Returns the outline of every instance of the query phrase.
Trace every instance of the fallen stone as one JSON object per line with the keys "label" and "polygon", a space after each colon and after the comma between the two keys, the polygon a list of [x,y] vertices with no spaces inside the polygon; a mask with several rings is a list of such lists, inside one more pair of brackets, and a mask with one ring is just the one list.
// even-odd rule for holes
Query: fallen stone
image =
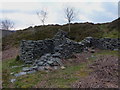
{"label": "fallen stone", "polygon": [[13,75],[15,73],[13,72],[9,74]]}
{"label": "fallen stone", "polygon": [[26,75],[28,73],[24,72],[19,72],[21,73],[13,74],[17,77],[22,76],[22,75]]}
{"label": "fallen stone", "polygon": [[89,52],[94,53],[95,53],[95,50],[92,50]]}
{"label": "fallen stone", "polygon": [[25,67],[21,70],[25,72],[26,71],[30,71],[32,69],[28,67]]}
{"label": "fallen stone", "polygon": [[10,68],[16,68],[21,66],[13,66]]}
{"label": "fallen stone", "polygon": [[48,66],[45,66],[44,69],[47,70],[52,70],[52,67]]}
{"label": "fallen stone", "polygon": [[15,79],[11,79],[10,82],[13,83],[17,80]]}
{"label": "fallen stone", "polygon": [[61,66],[61,69],[65,69],[65,67],[63,66]]}
{"label": "fallen stone", "polygon": [[58,66],[56,66],[52,67],[56,70],[58,69]]}
{"label": "fallen stone", "polygon": [[36,70],[32,70],[34,71],[28,71],[27,74],[31,74],[36,72]]}
{"label": "fallen stone", "polygon": [[37,68],[38,71],[42,71],[46,69],[45,68],[44,66],[41,66]]}

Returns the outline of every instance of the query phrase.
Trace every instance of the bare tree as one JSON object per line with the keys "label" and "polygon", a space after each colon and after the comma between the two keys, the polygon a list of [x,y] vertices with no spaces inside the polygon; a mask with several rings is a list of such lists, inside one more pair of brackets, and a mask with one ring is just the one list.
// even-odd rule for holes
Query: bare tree
{"label": "bare tree", "polygon": [[71,30],[70,29],[70,25],[71,21],[73,21],[75,19],[76,15],[75,9],[71,7],[67,7],[64,9],[65,15],[66,20],[67,19],[69,26],[68,25],[69,29],[69,33]]}
{"label": "bare tree", "polygon": [[4,19],[6,20],[2,20],[0,23],[0,25],[1,29],[5,30],[9,30],[13,28],[14,28],[14,22],[8,19]]}
{"label": "bare tree", "polygon": [[36,13],[43,25],[44,26],[46,19],[48,14],[46,10],[41,10],[40,12],[36,12]]}

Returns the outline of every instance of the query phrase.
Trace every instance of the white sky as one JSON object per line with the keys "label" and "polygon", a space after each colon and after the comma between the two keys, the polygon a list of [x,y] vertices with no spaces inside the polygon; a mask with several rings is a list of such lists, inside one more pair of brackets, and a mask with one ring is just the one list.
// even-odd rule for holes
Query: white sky
{"label": "white sky", "polygon": [[15,22],[15,29],[20,29],[25,28],[31,26],[40,25],[42,24],[36,14],[36,11],[38,11],[42,9],[47,9],[48,13],[48,17],[45,24],[63,24],[67,23],[67,22],[64,17],[64,13],[63,9],[67,6],[70,6],[75,8],[78,13],[77,17],[74,22],[87,22],[100,23],[109,22],[114,20],[118,18],[118,1],[120,0],[58,0],[55,2],[56,0],[18,0],[20,1],[14,0],[9,0],[9,3],[8,0],[0,0],[0,20],[7,18]]}

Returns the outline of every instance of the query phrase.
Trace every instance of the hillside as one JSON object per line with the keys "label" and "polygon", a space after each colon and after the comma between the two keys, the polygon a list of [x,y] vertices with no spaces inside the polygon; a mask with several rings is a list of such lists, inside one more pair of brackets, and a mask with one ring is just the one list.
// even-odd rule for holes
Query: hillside
{"label": "hillside", "polygon": [[[11,35],[4,37],[3,36],[3,40],[2,47],[3,45],[3,50],[8,49],[12,47],[18,47],[20,43],[21,40],[42,40],[46,38],[52,38],[58,30],[59,29],[61,29],[68,32],[68,25],[66,24],[64,25],[51,25],[41,26],[29,27],[25,29],[16,31],[16,32]],[[80,41],[86,37],[88,37],[89,36],[98,38],[105,37],[117,38],[118,36],[118,25],[120,21],[120,18],[118,18],[118,19],[109,23],[98,24],[88,23],[89,22],[85,23],[77,23],[71,24],[71,31],[72,32],[68,33],[70,38],[76,41]]]}
{"label": "hillside", "polygon": [[[90,36],[98,38],[109,37],[114,38],[118,38],[118,24],[120,20],[120,18],[116,20],[109,23],[98,24],[88,23],[77,23],[71,24],[71,32],[67,33],[72,40],[68,42],[68,38],[66,43],[58,45],[56,44],[56,46],[65,46],[65,48],[61,49],[61,47],[58,49],[63,52],[63,55],[58,53],[56,53],[57,57],[55,55],[49,56],[50,55],[54,53],[49,54],[48,52],[48,48],[46,48],[47,54],[44,55],[40,57],[41,58],[37,60],[37,63],[35,60],[35,66],[33,64],[29,65],[24,62],[20,59],[19,55],[21,55],[19,52],[20,41],[24,39],[25,40],[42,40],[48,38],[53,38],[53,37],[59,29],[61,29],[67,32],[68,32],[68,28],[67,24],[65,25],[56,25],[38,26],[26,28],[27,29],[17,31],[10,35],[5,37],[3,37],[3,41],[2,46],[3,44],[2,61],[2,70],[0,73],[2,73],[2,80],[0,77],[0,85],[2,84],[3,89],[4,88],[118,88],[118,57],[119,57],[118,53],[118,49],[112,50],[103,50],[99,48],[88,47],[90,45],[84,45],[85,42],[82,44],[83,48],[83,52],[77,53],[73,53],[71,57],[67,58],[63,58],[63,56],[64,55],[69,54],[70,54],[71,50],[80,50],[82,49],[81,45],[79,49],[71,48],[75,45],[79,45],[73,42],[74,41],[80,41],[84,39],[86,37]],[[27,52],[31,52],[32,48],[28,46],[27,46],[27,42],[26,45],[22,45],[28,47],[26,48],[22,52],[25,57],[26,60],[32,60],[30,59],[32,54]],[[56,63],[52,65],[50,64],[52,60],[58,59],[59,61],[58,57],[60,54],[61,59],[60,59],[63,65],[59,67],[54,66],[54,68],[53,69],[53,65],[57,65]],[[33,47],[37,53],[37,57],[41,53],[36,50],[38,50],[46,52],[44,48],[43,51],[37,47],[47,46],[45,46],[46,42],[45,44],[41,44],[42,46],[39,45],[35,48]],[[45,69],[41,68],[41,70],[38,70],[39,65],[42,61],[44,61],[41,67],[46,67]],[[58,32],[56,40],[54,41],[58,41],[65,40],[61,37],[58,40],[58,34],[61,36]],[[103,43],[108,43],[105,45],[101,45],[104,47],[112,45],[111,43],[105,42],[103,40]],[[30,71],[32,66],[35,70],[36,65],[37,67],[37,71]],[[47,67],[43,65],[45,63],[51,66],[52,67]],[[31,56],[30,57],[29,59],[26,59],[27,55]],[[70,52],[64,52],[63,50],[68,51]],[[63,34],[64,37],[67,34]],[[54,46],[55,44],[50,44]],[[84,40],[85,41],[89,42],[87,41],[89,40]],[[97,45],[99,46],[98,42]],[[100,45],[102,44],[101,42]],[[88,48],[87,50],[85,49]]]}
{"label": "hillside", "polygon": [[2,30],[2,37],[5,37],[12,34],[13,32],[14,34],[14,31],[6,30]]}

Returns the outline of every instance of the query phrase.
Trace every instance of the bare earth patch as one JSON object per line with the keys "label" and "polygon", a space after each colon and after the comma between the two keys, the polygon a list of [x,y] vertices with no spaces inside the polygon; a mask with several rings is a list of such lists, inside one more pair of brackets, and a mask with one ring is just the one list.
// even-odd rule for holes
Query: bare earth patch
{"label": "bare earth patch", "polygon": [[19,52],[18,48],[12,48],[2,51],[2,60],[5,60],[15,58],[19,53]]}
{"label": "bare earth patch", "polygon": [[117,57],[110,55],[102,55],[95,61],[94,62],[94,63],[89,66],[92,70],[93,68],[93,72],[91,72],[89,76],[79,80],[79,81],[72,85],[72,87],[77,88],[118,88],[118,57],[116,56]]}

